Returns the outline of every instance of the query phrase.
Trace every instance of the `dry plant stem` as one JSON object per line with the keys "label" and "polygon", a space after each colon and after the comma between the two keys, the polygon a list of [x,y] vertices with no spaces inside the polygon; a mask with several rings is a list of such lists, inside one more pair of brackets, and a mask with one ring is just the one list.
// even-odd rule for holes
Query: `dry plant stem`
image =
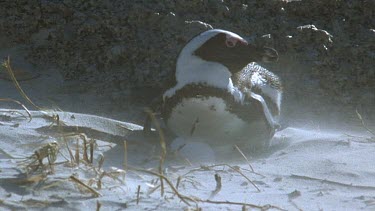
{"label": "dry plant stem", "polygon": [[178,190],[180,182],[181,182],[182,177],[180,175],[177,179],[176,186],[175,186],[177,190]]}
{"label": "dry plant stem", "polygon": [[248,159],[242,151],[243,150],[239,150],[241,149],[236,145],[233,146],[236,148],[236,149],[246,161],[248,164],[252,172],[254,172],[254,170]]}
{"label": "dry plant stem", "polygon": [[[368,139],[368,137],[353,135],[345,133],[342,133],[345,135],[352,138],[359,138]],[[363,143],[368,143],[368,141],[354,140],[350,140],[350,142]],[[348,142],[349,144],[349,141]]]}
{"label": "dry plant stem", "polygon": [[[4,61],[3,65],[7,71],[10,76],[12,80],[12,81],[22,97],[29,103],[37,109],[41,111],[45,110],[49,110],[48,109],[38,106],[28,97],[21,87],[16,78],[13,71],[11,65],[10,59],[9,55],[5,61]],[[50,116],[45,113],[46,116],[50,118],[54,116]],[[29,115],[29,112],[28,113]],[[31,119],[30,120],[31,122]]]}
{"label": "dry plant stem", "polygon": [[[146,111],[148,115],[151,119],[155,126],[157,130],[158,131],[161,148],[161,152],[159,166],[159,174],[162,175],[163,175],[163,166],[165,159],[167,150],[166,149],[165,137],[163,132],[160,126],[155,117],[155,116],[150,109],[146,109]],[[165,195],[164,194],[164,187],[163,180],[164,179],[160,178],[161,186],[161,196]]]}
{"label": "dry plant stem", "polygon": [[298,210],[301,211],[302,211],[304,210],[300,208],[293,200],[289,200],[290,204]]}
{"label": "dry plant stem", "polygon": [[36,175],[28,177],[24,179],[18,180],[14,180],[14,183],[20,185],[25,185],[30,184],[37,183],[46,179],[47,177],[47,175],[45,174],[38,174],[40,175]]}
{"label": "dry plant stem", "polygon": [[215,175],[216,187],[214,191],[212,191],[210,198],[212,198],[218,193],[219,193],[222,187],[221,179],[220,175],[216,173]]}
{"label": "dry plant stem", "polygon": [[73,154],[66,140],[65,139],[64,137],[64,142],[66,146],[70,156],[70,161],[71,163],[75,163],[75,159]]}
{"label": "dry plant stem", "polygon": [[102,173],[101,173],[98,179],[97,184],[97,189],[100,190],[102,189],[102,178],[106,175],[104,174],[106,172],[104,172]]}
{"label": "dry plant stem", "polygon": [[66,181],[66,178],[64,182],[64,180],[57,181],[52,183],[48,185],[46,185],[42,187],[41,186],[41,190],[45,190],[50,188],[53,187],[59,186],[61,184]]}
{"label": "dry plant stem", "polygon": [[[8,112],[12,113],[13,114],[18,114],[26,118],[26,119],[29,118],[22,113],[18,111],[14,111],[10,110]],[[31,113],[30,114],[31,116]]]}
{"label": "dry plant stem", "polygon": [[98,169],[99,171],[102,167],[104,163],[104,157],[105,156],[101,155],[98,162]]}
{"label": "dry plant stem", "polygon": [[137,190],[137,195],[136,204],[138,205],[139,204],[140,196],[140,190],[141,186],[139,184]]}
{"label": "dry plant stem", "polygon": [[87,189],[96,197],[102,196],[101,194],[92,188],[81,181],[72,175],[72,176],[69,177],[72,181],[86,188]]}
{"label": "dry plant stem", "polygon": [[[75,159],[73,154],[68,144],[68,141],[66,140],[66,136],[64,135],[62,137],[63,142],[65,145],[69,153],[70,159],[71,164],[75,163]],[[58,131],[60,134],[64,134],[64,129],[61,125],[59,119],[59,115],[55,115],[57,116],[52,117],[55,122],[56,120],[57,128],[58,126]],[[48,118],[52,118],[50,117],[48,116]]]}
{"label": "dry plant stem", "polygon": [[184,176],[185,176],[195,171],[199,171],[205,168],[208,170],[209,170],[209,168],[217,167],[220,166],[224,166],[229,168],[238,173],[242,176],[257,189],[258,192],[260,192],[260,189],[256,186],[257,185],[253,182],[245,175],[239,170],[227,164],[214,164],[216,165],[206,166],[201,166],[201,167],[197,169],[193,169],[183,175]]}
{"label": "dry plant stem", "polygon": [[370,133],[374,136],[375,136],[375,131],[374,131],[369,128],[368,127],[365,123],[363,119],[361,114],[359,113],[357,109],[356,108],[356,113],[358,117],[361,122],[362,126]]}
{"label": "dry plant stem", "polygon": [[119,124],[117,124],[117,126],[123,129],[125,129],[132,132],[135,130],[133,129],[132,129],[126,126]]}
{"label": "dry plant stem", "polygon": [[102,205],[98,200],[97,202],[96,211],[100,211],[100,209]]}
{"label": "dry plant stem", "polygon": [[227,164],[223,164],[223,165],[228,167],[240,174],[242,176],[256,188],[258,192],[262,192],[260,190],[254,182],[253,182],[245,175],[239,170]]}
{"label": "dry plant stem", "polygon": [[349,184],[339,182],[323,179],[316,178],[307,176],[299,175],[292,174],[290,177],[293,178],[309,180],[318,181],[324,183],[330,184],[337,185],[350,188],[355,188],[371,190],[375,190],[375,187],[373,186],[365,186]]}
{"label": "dry plant stem", "polygon": [[179,191],[174,187],[172,183],[168,178],[163,175],[149,170],[137,168],[136,167],[128,166],[128,168],[133,170],[136,171],[147,173],[158,177],[166,181],[166,182],[177,196],[187,205],[190,206],[190,203],[187,201],[191,201],[195,202],[195,200],[189,197],[183,195],[179,193]]}
{"label": "dry plant stem", "polygon": [[45,114],[41,117],[46,119],[50,121],[51,121],[51,123],[50,127],[52,127],[56,122],[56,126],[66,126],[66,124],[62,121],[59,120],[59,115],[57,114],[47,115],[49,114],[45,111],[41,111],[41,113]]}
{"label": "dry plant stem", "polygon": [[93,163],[94,149],[94,142],[92,139],[90,142],[90,163],[92,164]]}
{"label": "dry plant stem", "polygon": [[127,142],[125,139],[124,144],[124,156],[123,167],[126,172],[127,168],[127,162],[128,164],[127,159],[128,161],[127,156]]}
{"label": "dry plant stem", "polygon": [[281,208],[277,206],[266,204],[268,205],[261,206],[253,204],[247,203],[236,202],[226,201],[220,201],[208,200],[196,199],[197,202],[207,203],[214,204],[220,204],[235,205],[239,205],[243,207],[243,206],[248,207],[256,208],[262,210],[266,210],[273,209],[277,210],[286,211],[286,210]]}
{"label": "dry plant stem", "polygon": [[86,137],[82,135],[81,137],[83,140],[83,160],[88,163],[89,163],[88,155],[87,150],[87,141]]}
{"label": "dry plant stem", "polygon": [[197,198],[193,198],[186,196],[182,194],[176,189],[168,178],[163,175],[159,174],[159,173],[144,169],[136,168],[137,167],[128,166],[128,168],[132,170],[147,173],[156,176],[165,180],[172,190],[186,205],[190,206],[189,202],[188,201],[192,202],[196,204],[199,202],[203,203],[218,204],[237,205],[250,207],[255,208],[262,210],[266,210],[273,209],[285,211],[285,209],[272,205],[267,205],[261,206],[248,203],[235,202],[227,201],[222,201],[204,200]]}
{"label": "dry plant stem", "polygon": [[78,166],[80,162],[79,149],[79,141],[78,139],[76,143],[75,158],[76,164],[78,164]]}
{"label": "dry plant stem", "polygon": [[148,191],[148,193],[146,194],[150,195],[157,190],[160,186],[161,185],[157,185],[157,186]]}
{"label": "dry plant stem", "polygon": [[19,101],[7,98],[0,98],[0,101],[11,102],[13,102],[21,106],[27,113],[29,117],[29,123],[32,119],[32,117],[30,112],[26,107],[25,105],[24,105],[20,102]]}
{"label": "dry plant stem", "polygon": [[242,211],[247,211],[247,208],[244,204],[242,207]]}
{"label": "dry plant stem", "polygon": [[4,66],[11,78],[18,91],[20,92],[21,96],[25,99],[32,105],[39,110],[46,110],[41,107],[40,107],[33,103],[29,97],[28,97],[19,84],[15,76],[11,67],[10,57],[8,56],[6,60],[4,62]]}

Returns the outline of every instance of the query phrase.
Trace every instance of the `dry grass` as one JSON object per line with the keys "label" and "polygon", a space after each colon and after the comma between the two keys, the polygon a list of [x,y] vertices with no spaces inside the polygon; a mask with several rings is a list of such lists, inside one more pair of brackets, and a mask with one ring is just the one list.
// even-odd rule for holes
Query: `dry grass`
{"label": "dry grass", "polygon": [[219,193],[222,187],[221,178],[221,177],[217,172],[214,176],[216,183],[216,187],[214,191],[213,190],[210,196],[210,200],[212,198]]}
{"label": "dry grass", "polygon": [[145,173],[150,174],[163,179],[168,185],[176,196],[183,202],[187,205],[190,206],[192,205],[189,203],[194,203],[197,208],[199,204],[200,203],[219,204],[234,205],[238,205],[244,207],[249,207],[258,209],[263,210],[275,209],[276,210],[285,210],[281,208],[280,207],[268,204],[263,206],[261,206],[249,203],[236,202],[228,201],[224,201],[206,200],[195,197],[187,196],[179,192],[177,189],[170,180],[166,176],[150,170],[133,167],[129,166],[129,169],[136,171]]}
{"label": "dry grass", "polygon": [[91,187],[87,185],[83,182],[74,176],[73,175],[69,177],[72,181],[82,186],[92,193],[95,197],[97,197],[102,196],[102,195]]}
{"label": "dry grass", "polygon": [[203,165],[198,168],[194,169],[192,169],[183,175],[182,175],[183,177],[187,176],[187,175],[197,171],[209,171],[214,170],[215,167],[226,167],[236,172],[242,176],[244,178],[251,184],[252,184],[255,189],[259,192],[260,192],[260,190],[256,184],[252,181],[244,174],[239,166],[233,166],[223,163],[225,164],[217,164],[206,166],[208,165]]}
{"label": "dry grass", "polygon": [[12,80],[15,86],[23,98],[29,103],[39,110],[47,110],[43,108],[36,105],[27,95],[23,90],[19,84],[14,74],[14,71],[12,70],[11,63],[9,55],[6,60],[2,64],[5,69],[8,73]]}
{"label": "dry grass", "polygon": [[[154,115],[151,110],[147,109],[146,108],[146,112],[151,120],[154,124],[159,135],[159,139],[161,148],[161,152],[159,162],[159,174],[162,175],[163,175],[163,167],[167,152],[167,150],[164,133]],[[161,196],[165,195],[164,194],[164,185],[163,180],[164,179],[160,178],[161,186]]]}
{"label": "dry grass", "polygon": [[19,101],[7,98],[0,98],[0,101],[7,102],[12,102],[17,104],[21,106],[27,113],[29,118],[29,123],[32,119],[32,116],[30,112],[25,105],[20,102]]}
{"label": "dry grass", "polygon": [[[57,142],[52,142],[42,146],[26,159],[23,165],[28,173],[32,174],[38,170],[38,174],[31,175],[25,179],[18,182],[25,183],[38,183],[48,179],[48,175],[54,173],[55,169],[58,165],[62,168],[61,164],[65,164],[64,167],[79,168],[80,170],[94,173],[95,177],[88,179],[86,177],[87,182],[80,179],[77,175],[72,175],[61,179],[61,182],[70,181],[77,185],[78,189],[90,193],[95,197],[101,197],[102,195],[98,190],[103,189],[103,178],[107,178],[124,183],[127,168],[133,172],[135,172],[152,175],[158,178],[153,188],[147,194],[151,194],[155,191],[160,188],[162,198],[166,200],[169,199],[165,196],[167,188],[185,204],[190,207],[194,205],[196,210],[200,210],[199,203],[221,204],[241,206],[243,211],[249,208],[264,210],[272,209],[279,210],[283,210],[282,208],[269,204],[264,206],[248,203],[225,201],[217,201],[209,199],[205,200],[194,196],[189,196],[185,195],[179,191],[179,187],[182,181],[187,180],[186,175],[192,174],[196,171],[215,171],[214,167],[222,167],[227,168],[239,174],[247,181],[260,193],[260,189],[245,175],[240,167],[227,164],[219,164],[208,166],[201,166],[200,168],[191,170],[187,173],[177,177],[176,185],[174,186],[171,180],[164,173],[164,165],[167,154],[167,147],[163,131],[151,110],[146,110],[148,117],[155,127],[158,133],[161,150],[159,157],[159,164],[157,172],[150,170],[141,168],[133,167],[128,164],[128,150],[127,141],[124,141],[124,158],[123,166],[124,170],[119,169],[103,170],[104,156],[99,156],[97,165],[94,165],[94,153],[96,149],[96,143],[94,139],[90,139],[86,134],[77,132],[71,133],[64,132],[65,123],[61,121],[59,115],[55,114],[49,115],[45,112],[45,118],[51,121],[51,126],[55,125],[59,128],[56,136]],[[29,98],[21,87],[13,73],[9,56],[3,64],[20,94],[27,102],[40,111],[47,111],[47,109],[37,105]],[[222,190],[222,180],[220,174],[216,173],[214,175],[216,185],[215,189],[211,192],[211,199]],[[32,119],[31,113],[21,102],[10,99],[0,99],[0,101],[14,102],[22,107],[27,112],[30,122]],[[248,159],[237,145],[235,147],[247,163],[250,169],[251,173],[255,173]],[[136,204],[141,203],[141,186],[138,184],[136,199]],[[60,185],[59,181],[48,185],[43,186],[41,190]],[[58,154],[59,154],[67,161],[59,163],[55,162]],[[101,204],[98,200],[96,210],[100,210]],[[194,133],[194,125],[190,133]],[[64,149],[68,155],[67,157],[63,152]],[[47,158],[47,165],[43,162]],[[122,174],[123,180],[119,179]]]}
{"label": "dry grass", "polygon": [[[52,121],[50,126],[57,125],[59,133],[56,137],[58,141],[45,144],[38,149],[30,156],[19,162],[19,165],[24,168],[28,176],[26,178],[14,180],[15,184],[25,184],[40,183],[40,182],[48,179],[48,175],[54,173],[54,169],[56,165],[66,164],[68,162],[70,167],[75,167],[83,164],[87,166],[91,166],[93,162],[95,144],[95,140],[89,138],[83,133],[65,133],[63,128],[66,124],[60,120],[59,115],[56,114],[48,115],[44,112],[46,119]],[[91,193],[97,198],[102,195],[90,186],[96,181],[97,188],[101,190],[102,179],[106,176],[116,180],[118,176],[125,172],[115,170],[108,172],[100,170],[105,158],[100,160],[97,168],[93,167],[92,169],[97,173],[97,179],[91,179],[87,184],[75,176],[71,175],[68,179]],[[43,111],[48,109],[38,106],[28,97],[19,84],[13,73],[9,57],[3,64],[20,94],[25,100],[39,110]],[[0,101],[14,102],[22,107],[27,113],[31,122],[32,116],[29,110],[21,102],[11,99],[0,99]],[[69,157],[67,157],[62,153],[60,144],[61,142],[65,145],[65,149],[69,153]],[[55,163],[58,154],[61,154],[66,160],[66,162]],[[40,187],[42,190],[61,184],[60,182],[54,182],[54,183]],[[73,153],[70,145],[72,145],[69,140],[75,140],[74,153]],[[46,164],[42,161],[47,159],[48,163]],[[96,208],[100,209],[100,202]],[[61,182],[65,180],[61,178]]]}
{"label": "dry grass", "polygon": [[139,184],[137,190],[137,195],[136,204],[138,205],[139,204],[140,196],[140,191],[141,187]]}
{"label": "dry grass", "polygon": [[351,184],[343,183],[339,182],[325,179],[316,178],[307,176],[293,174],[289,177],[293,178],[307,180],[318,181],[322,183],[330,184],[338,186],[340,186],[348,188],[356,188],[366,190],[375,190],[375,187],[373,186],[353,185],[355,184],[349,183]]}
{"label": "dry grass", "polygon": [[367,124],[365,124],[364,119],[363,120],[362,115],[357,111],[359,110],[354,111],[356,112],[358,118],[361,122],[362,127],[366,129],[373,137],[375,140],[375,131],[374,131],[367,126]]}
{"label": "dry grass", "polygon": [[59,152],[59,146],[56,142],[52,142],[47,144],[46,144],[41,147],[34,152],[34,154],[28,157],[23,161],[20,162],[20,165],[24,167],[26,171],[27,174],[31,174],[35,172],[40,169],[45,169],[45,166],[43,162],[43,161],[46,157],[48,161],[48,166],[52,174],[54,171],[54,167],[58,152]]}
{"label": "dry grass", "polygon": [[97,202],[96,211],[100,211],[102,205],[98,200]]}
{"label": "dry grass", "polygon": [[243,152],[242,151],[237,145],[234,145],[235,149],[240,153],[243,158],[244,158],[252,172],[254,172],[254,170],[251,164],[250,163],[250,162]]}

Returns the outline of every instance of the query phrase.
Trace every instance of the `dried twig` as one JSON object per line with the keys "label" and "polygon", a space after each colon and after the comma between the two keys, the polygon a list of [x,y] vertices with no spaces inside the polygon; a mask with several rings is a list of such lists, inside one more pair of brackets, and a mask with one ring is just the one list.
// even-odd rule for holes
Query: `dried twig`
{"label": "dried twig", "polygon": [[237,205],[250,207],[255,208],[262,210],[276,209],[277,210],[285,211],[285,209],[280,208],[280,207],[268,204],[263,206],[256,205],[254,204],[237,202],[225,201],[221,201],[205,200],[194,197],[194,198],[186,196],[182,194],[176,189],[168,178],[163,175],[159,174],[159,173],[144,169],[128,166],[128,168],[133,170],[150,174],[156,176],[165,180],[172,190],[178,197],[180,199],[186,204],[190,207],[190,202],[192,202],[196,204],[199,202],[203,203],[218,204]]}
{"label": "dried twig", "polygon": [[124,144],[124,157],[123,164],[123,168],[126,172],[127,168],[127,164],[128,162],[127,155],[127,142],[125,139]]}
{"label": "dried twig", "polygon": [[250,180],[247,176],[243,174],[240,168],[238,168],[234,167],[228,164],[214,164],[216,165],[204,166],[199,167],[201,168],[193,169],[183,175],[184,176],[185,176],[195,171],[210,170],[210,168],[221,166],[224,166],[229,168],[238,173],[242,176],[257,189],[258,192],[260,192],[260,190],[255,183]]}
{"label": "dried twig", "polygon": [[208,200],[196,199],[197,202],[207,203],[214,204],[220,204],[235,205],[239,205],[243,207],[249,207],[256,208],[262,210],[276,209],[277,210],[286,211],[286,210],[281,208],[277,206],[271,205],[269,204],[261,206],[253,204],[247,203],[238,202],[224,201],[218,201]]}
{"label": "dried twig", "polygon": [[32,105],[39,110],[47,110],[34,104],[32,100],[28,97],[19,84],[15,76],[11,66],[10,57],[8,56],[6,60],[3,63],[3,65],[7,71],[13,82],[19,92],[23,98],[27,100],[27,102],[28,102]]}
{"label": "dried twig", "polygon": [[159,188],[160,188],[160,185],[158,185],[154,187],[149,190],[147,194],[150,195]]}
{"label": "dried twig", "polygon": [[90,149],[90,163],[92,164],[93,163],[94,151],[94,140],[90,140],[90,145],[89,143]]}
{"label": "dried twig", "polygon": [[[161,148],[161,152],[159,164],[159,174],[162,175],[163,175],[163,167],[167,151],[166,146],[165,137],[163,132],[158,122],[155,117],[155,116],[150,109],[146,109],[146,112],[151,119],[155,126],[158,132],[159,136],[160,144]],[[161,186],[161,196],[165,195],[164,194],[164,187],[163,180],[164,179],[160,178]]]}
{"label": "dried twig", "polygon": [[222,187],[221,179],[220,175],[216,173],[215,175],[216,187],[214,191],[212,191],[210,198],[213,198],[219,191],[220,193],[220,191]]}
{"label": "dried twig", "polygon": [[7,98],[0,98],[0,101],[11,102],[13,102],[19,105],[25,110],[29,117],[29,123],[32,119],[32,117],[30,112],[25,105],[24,105],[20,102],[19,101]]}
{"label": "dried twig", "polygon": [[242,209],[240,210],[244,211],[247,211],[247,207],[244,205],[242,205]]}
{"label": "dried twig", "polygon": [[98,169],[99,171],[102,167],[104,163],[104,159],[105,159],[103,154],[100,154],[99,157],[98,165]]}
{"label": "dried twig", "polygon": [[157,173],[149,170],[137,168],[135,167],[128,166],[128,168],[133,170],[136,171],[147,173],[158,177],[166,181],[166,182],[177,196],[187,205],[190,206],[190,203],[187,201],[192,201],[194,202],[195,200],[187,196],[185,196],[179,193],[179,191],[175,188],[170,180],[162,174]]}
{"label": "dried twig", "polygon": [[242,151],[243,150],[239,150],[241,149],[236,145],[233,146],[236,148],[236,149],[246,161],[248,164],[252,172],[254,172],[254,170],[248,159]]}
{"label": "dried twig", "polygon": [[137,190],[137,195],[136,204],[138,205],[139,204],[140,196],[140,190],[141,186],[139,184]]}
{"label": "dried twig", "polygon": [[180,175],[177,179],[176,186],[175,186],[177,190],[178,190],[180,182],[181,182],[182,177]]}
{"label": "dried twig", "polygon": [[250,180],[247,176],[242,173],[240,169],[235,168],[227,164],[222,164],[230,168],[238,173],[242,176],[256,188],[258,192],[262,192],[260,190],[254,182]]}
{"label": "dried twig", "polygon": [[79,165],[80,161],[79,150],[79,141],[78,139],[76,143],[75,156],[75,160],[77,165]]}
{"label": "dried twig", "polygon": [[359,113],[357,109],[356,108],[356,113],[358,117],[361,122],[362,126],[370,133],[374,136],[375,136],[375,131],[371,130],[365,123],[363,119],[361,114]]}
{"label": "dried twig", "polygon": [[81,181],[77,178],[72,175],[72,176],[69,177],[72,181],[86,188],[87,189],[96,197],[102,196],[101,194],[92,188]]}
{"label": "dried twig", "polygon": [[97,199],[97,202],[96,211],[100,211],[100,209],[102,205]]}
{"label": "dried twig", "polygon": [[87,140],[85,135],[82,135],[81,137],[83,140],[83,160],[88,163],[89,163],[88,155],[87,150],[88,152],[87,147]]}
{"label": "dried twig", "polygon": [[352,188],[366,189],[369,190],[375,190],[375,187],[373,186],[365,186],[349,184],[339,182],[335,181],[333,181],[325,179],[316,178],[307,176],[299,175],[292,174],[290,177],[293,178],[309,180],[318,181],[324,183],[336,185]]}
{"label": "dried twig", "polygon": [[11,181],[19,185],[29,185],[35,183],[39,183],[39,182],[44,180],[48,177],[47,176],[46,174],[37,174],[39,175],[35,175],[21,179],[18,179]]}
{"label": "dried twig", "polygon": [[64,139],[63,137],[65,145],[69,153],[71,165],[72,164],[76,163],[75,162],[75,158],[72,151],[71,150],[66,140],[65,141],[65,137]]}
{"label": "dried twig", "polygon": [[53,142],[46,144],[41,147],[34,152],[33,155],[29,156],[24,162],[21,162],[21,165],[25,165],[25,166],[27,173],[35,172],[36,171],[40,168],[44,170],[45,164],[44,166],[43,161],[46,157],[48,161],[48,165],[52,173],[54,172],[54,167],[57,156],[59,152],[59,147],[57,143],[56,142]]}
{"label": "dried twig", "polygon": [[15,110],[10,110],[6,112],[10,112],[12,114],[18,114],[26,118],[27,120],[28,117],[19,111]]}

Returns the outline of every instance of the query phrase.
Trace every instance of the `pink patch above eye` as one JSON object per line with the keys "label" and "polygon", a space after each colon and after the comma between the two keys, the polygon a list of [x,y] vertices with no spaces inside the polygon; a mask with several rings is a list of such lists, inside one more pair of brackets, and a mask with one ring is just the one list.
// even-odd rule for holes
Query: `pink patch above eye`
{"label": "pink patch above eye", "polygon": [[226,42],[225,42],[227,47],[231,48],[236,46],[237,42],[239,42],[244,45],[248,45],[247,41],[242,38],[238,37],[228,36],[226,38]]}

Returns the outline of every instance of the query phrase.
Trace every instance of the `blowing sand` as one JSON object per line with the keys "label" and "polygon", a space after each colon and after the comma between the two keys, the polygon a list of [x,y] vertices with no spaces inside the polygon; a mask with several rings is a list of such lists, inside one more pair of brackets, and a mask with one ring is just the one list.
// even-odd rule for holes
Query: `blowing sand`
{"label": "blowing sand", "polygon": [[[112,110],[104,116],[114,116],[116,120],[99,116],[110,104],[105,98],[86,91],[77,91],[78,85],[64,83],[52,69],[41,73],[38,77],[22,82],[21,85],[33,101],[45,105],[55,104],[66,110],[80,112],[76,113],[59,111],[31,111],[31,120],[24,110],[20,110],[18,105],[2,102],[0,112],[0,161],[1,165],[0,178],[0,208],[6,210],[24,209],[65,210],[120,210],[126,208],[130,210],[176,210],[201,208],[205,210],[244,210],[249,209],[292,210],[375,210],[375,137],[362,127],[338,126],[334,128],[306,126],[298,122],[276,133],[270,148],[255,154],[245,154],[248,161],[231,145],[212,148],[204,143],[189,143],[180,149],[174,141],[175,151],[169,150],[162,166],[164,177],[162,190],[159,176],[160,156],[161,150],[157,130],[145,137],[140,125],[119,121],[132,119],[131,110]],[[11,98],[23,101],[10,81],[0,80],[1,98]],[[17,61],[24,68],[32,68],[23,61]]]}

